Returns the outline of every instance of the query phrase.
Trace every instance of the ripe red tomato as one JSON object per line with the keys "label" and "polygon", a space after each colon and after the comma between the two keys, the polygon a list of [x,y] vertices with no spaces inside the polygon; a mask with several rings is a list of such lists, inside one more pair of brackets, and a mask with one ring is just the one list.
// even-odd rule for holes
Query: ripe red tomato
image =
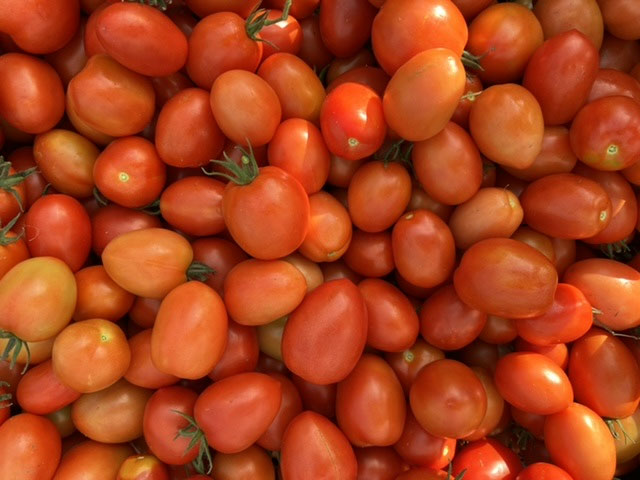
{"label": "ripe red tomato", "polygon": [[54,412],[76,401],[82,395],[64,384],[57,378],[53,370],[52,361],[48,360],[32,368],[23,376],[18,385],[16,393],[16,399],[23,411],[39,415],[46,415]]}
{"label": "ripe red tomato", "polygon": [[178,382],[179,378],[173,375],[165,373],[158,369],[153,362],[151,354],[151,348],[152,328],[141,331],[128,339],[129,347],[131,354],[131,359],[127,370],[123,377],[131,384],[145,388],[152,389],[156,389],[174,384]]}
{"label": "ripe red tomato", "polygon": [[600,9],[596,0],[538,0],[535,4],[533,10],[541,25],[544,33],[544,38],[547,39],[564,32],[575,29],[587,36],[592,42],[596,49],[600,49],[603,39],[603,31],[604,29],[602,15]]}
{"label": "ripe red tomato", "polygon": [[452,475],[458,475],[465,470],[464,478],[471,480],[516,480],[517,476],[523,467],[520,460],[514,452],[494,439],[486,439],[473,442],[458,451],[453,461]]}
{"label": "ripe red tomato", "polygon": [[447,466],[454,457],[456,450],[456,440],[450,438],[438,437],[432,435],[423,429],[418,422],[410,409],[408,409],[402,434],[399,439],[393,446],[396,452],[407,462],[414,465],[436,469],[443,468]]}
{"label": "ripe red tomato", "polygon": [[528,466],[521,471],[516,478],[516,480],[573,480],[571,476],[564,470],[552,464],[543,462],[538,462]]}
{"label": "ripe red tomato", "polygon": [[406,463],[394,450],[389,447],[370,447],[368,448],[358,448],[354,449],[358,466],[358,478],[365,478],[375,480],[395,479],[400,474],[408,468]]}
{"label": "ripe red tomato", "polygon": [[597,74],[589,95],[588,102],[591,102],[600,98],[617,95],[627,96],[637,101],[640,101],[640,84],[637,79],[626,73],[618,70],[601,68]]}
{"label": "ripe red tomato", "polygon": [[102,255],[103,250],[109,242],[117,236],[126,232],[148,228],[159,228],[161,225],[160,218],[141,211],[122,207],[115,204],[109,204],[100,208],[91,216],[92,230],[92,247],[94,252],[98,255]]}
{"label": "ripe red tomato", "polygon": [[300,245],[299,252],[312,262],[332,262],[337,260],[345,254],[351,242],[352,236],[352,221],[346,208],[333,196],[325,191],[320,191],[309,196],[310,213],[309,229],[302,244]]}
{"label": "ripe red tomato", "polygon": [[402,352],[392,353],[385,354],[385,358],[394,370],[403,387],[405,393],[409,393],[410,388],[419,372],[425,365],[444,358],[444,352],[433,346],[418,338],[412,346]]}
{"label": "ripe red tomato", "polygon": [[117,444],[113,445],[91,441],[82,441],[79,444],[75,445],[65,453],[56,472],[55,476],[56,480],[74,480],[83,476],[92,480],[97,479],[106,475],[110,478],[116,478],[118,472],[125,459],[134,453],[133,449],[128,445]]}
{"label": "ripe red tomato", "polygon": [[348,57],[359,51],[367,42],[371,34],[371,27],[377,11],[373,5],[367,0],[323,0],[320,10],[319,19],[319,27],[322,40],[330,52],[337,57]]}
{"label": "ripe red tomato", "polygon": [[77,299],[75,311],[73,317],[76,321],[94,318],[101,318],[113,321],[118,321],[128,312],[133,304],[135,297],[115,283],[108,275],[102,265],[96,265],[79,270],[75,275],[77,288]]}
{"label": "ripe red tomato", "polygon": [[[216,480],[276,480],[275,471],[271,456],[266,451],[255,445],[254,445],[240,452],[232,454],[217,453],[213,458],[213,467],[211,473]],[[207,480],[213,477],[206,476],[199,477],[189,477],[193,480]]]}

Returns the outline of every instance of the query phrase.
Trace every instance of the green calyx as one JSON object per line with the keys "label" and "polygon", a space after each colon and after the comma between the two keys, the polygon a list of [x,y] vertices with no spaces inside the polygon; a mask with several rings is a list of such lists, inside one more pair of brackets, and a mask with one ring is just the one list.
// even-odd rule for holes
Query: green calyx
{"label": "green calyx", "polygon": [[16,242],[24,235],[24,230],[19,234],[15,236],[9,237],[7,235],[15,225],[21,215],[19,214],[6,224],[6,225],[0,229],[0,246],[8,246]]}
{"label": "green calyx", "polygon": [[284,5],[282,14],[278,19],[269,20],[268,17],[270,10],[260,9],[254,10],[249,16],[246,21],[245,27],[248,37],[255,41],[262,41],[272,46],[275,46],[270,42],[266,41],[256,36],[264,27],[275,24],[288,18],[290,7],[291,9],[292,0],[287,0]]}
{"label": "green calyx", "polygon": [[158,9],[162,11],[166,11],[169,5],[173,3],[173,0],[120,0],[124,2],[134,3],[138,3],[150,6]]}
{"label": "green calyx", "polygon": [[240,146],[235,147],[242,153],[240,164],[238,164],[229,157],[225,151],[223,154],[224,160],[212,160],[209,162],[221,167],[229,173],[214,171],[210,172],[203,168],[203,172],[207,175],[212,176],[220,176],[238,185],[248,185],[259,175],[259,169],[251,146],[249,143],[248,150]]}
{"label": "green calyx", "polygon": [[202,282],[206,282],[211,275],[215,274],[215,270],[207,265],[201,262],[193,261],[187,270],[187,280],[194,280]]}
{"label": "green calyx", "polygon": [[11,163],[4,160],[4,157],[0,156],[0,189],[7,191],[16,199],[21,211],[24,211],[21,197],[15,187],[24,181],[29,176],[37,171],[37,167],[33,167],[23,171],[10,174]]}
{"label": "green calyx", "polygon": [[186,438],[191,439],[186,449],[185,455],[198,445],[198,456],[193,460],[192,465],[197,472],[203,475],[208,475],[212,472],[213,463],[211,453],[204,433],[197,424],[194,418],[182,412],[173,409],[172,412],[180,416],[188,422],[188,425],[179,431],[174,438],[175,441],[179,438]]}
{"label": "green calyx", "polygon": [[[12,403],[11,404],[12,396],[10,393],[0,393],[0,409],[7,408],[11,407]],[[7,382],[1,381],[0,382],[0,388],[7,388],[7,390],[10,386]]]}
{"label": "green calyx", "polygon": [[465,50],[461,57],[461,63],[466,67],[474,70],[485,71],[481,64],[481,61],[488,51],[481,55],[475,55]]}
{"label": "green calyx", "polygon": [[27,356],[27,360],[22,371],[22,375],[27,371],[31,358],[30,350],[27,342],[21,339],[14,334],[0,328],[0,339],[8,339],[8,342],[4,350],[0,356],[0,360],[5,360],[10,359],[10,368],[12,368],[16,365],[19,355],[23,348],[25,349]]}

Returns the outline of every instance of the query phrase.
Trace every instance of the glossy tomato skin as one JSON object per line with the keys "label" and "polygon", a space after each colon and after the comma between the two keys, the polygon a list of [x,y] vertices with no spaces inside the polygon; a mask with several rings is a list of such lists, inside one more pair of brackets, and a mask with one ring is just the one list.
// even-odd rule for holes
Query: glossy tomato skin
{"label": "glossy tomato skin", "polygon": [[377,61],[388,74],[392,75],[407,61],[415,55],[423,51],[433,48],[441,47],[451,49],[458,57],[462,54],[468,35],[467,26],[463,16],[453,3],[441,0],[422,0],[418,1],[398,0],[387,0],[374,18],[371,35],[373,48]]}
{"label": "glossy tomato skin", "polygon": [[515,453],[494,439],[486,439],[473,442],[458,451],[453,461],[452,475],[458,475],[466,469],[465,478],[472,480],[516,480],[518,474],[523,468],[520,460]]}
{"label": "glossy tomato skin", "polygon": [[325,191],[319,191],[309,196],[310,210],[310,216],[309,229],[305,238],[299,249],[300,254],[314,262],[329,262],[336,261],[344,255],[350,245],[352,237],[352,221],[346,208],[333,196]]}
{"label": "glossy tomato skin", "polygon": [[444,358],[444,352],[437,348],[425,342],[422,338],[418,338],[413,345],[402,352],[388,353],[384,356],[387,361],[394,370],[406,393],[408,393],[412,384],[420,370],[426,365],[433,362]]}
{"label": "glossy tomato skin", "polygon": [[[216,453],[213,459],[213,468],[211,474],[218,480],[275,480],[275,471],[271,456],[263,449],[254,445],[240,452],[233,454]],[[211,477],[202,476],[202,480],[210,479]]]}
{"label": "glossy tomato skin", "polygon": [[192,245],[194,256],[194,260],[202,263],[214,269],[216,273],[208,278],[205,283],[215,289],[219,294],[223,294],[223,284],[227,274],[235,265],[248,258],[239,246],[233,242],[219,237],[206,237],[208,238],[197,239]]}
{"label": "glossy tomato skin", "polygon": [[272,451],[280,451],[282,444],[282,439],[285,431],[291,420],[303,411],[303,406],[301,397],[295,384],[285,375],[273,372],[267,374],[281,383],[282,399],[278,413],[263,435],[258,439],[257,444],[266,449]]}
{"label": "glossy tomato skin", "polygon": [[543,30],[545,40],[550,38],[555,35],[575,29],[582,33],[590,39],[596,49],[600,49],[603,39],[604,29],[602,15],[600,9],[596,0],[539,0],[534,6],[533,11],[540,23]]}
{"label": "glossy tomato skin", "polygon": [[147,228],[159,228],[161,223],[158,217],[133,209],[126,208],[115,204],[110,204],[100,208],[101,209],[91,215],[92,231],[92,249],[97,255],[101,255],[107,244],[114,238],[122,233]]}
{"label": "glossy tomato skin", "polygon": [[264,260],[278,259],[292,253],[301,245],[307,232],[310,214],[308,197],[302,185],[293,177],[278,167],[267,166],[261,168],[257,177],[248,185],[237,185],[230,181],[223,196],[222,208],[226,226],[233,238],[243,250],[253,257]]}
{"label": "glossy tomato skin", "polygon": [[128,339],[129,347],[131,354],[131,360],[124,377],[131,384],[145,388],[152,389],[156,389],[174,384],[178,382],[179,378],[173,375],[162,372],[154,365],[151,355],[151,345],[152,329],[146,329],[132,336]]}
{"label": "glossy tomato skin", "polygon": [[151,355],[154,365],[161,371],[181,378],[192,379],[202,378],[212,370],[222,355],[226,344],[228,324],[226,309],[220,296],[210,287],[201,282],[192,281],[180,285],[167,294],[160,306],[153,329],[151,341]]}
{"label": "glossy tomato skin", "polygon": [[573,344],[569,364],[569,376],[576,392],[576,400],[588,407],[601,416],[611,418],[621,418],[630,416],[635,412],[640,401],[640,369],[632,354],[620,339],[599,328],[593,328]]}
{"label": "glossy tomato skin", "polygon": [[[392,248],[392,237],[390,231],[386,231],[375,233],[370,233],[355,229],[352,233],[352,237],[348,247],[343,257],[344,263],[348,269],[352,270],[351,275],[356,275],[350,279],[358,282],[362,276],[369,277],[382,277],[392,272],[395,267],[394,258]],[[329,266],[337,267],[340,262],[333,262],[325,265],[325,269]],[[325,271],[325,278],[328,279],[329,275]]]}
{"label": "glossy tomato skin", "polygon": [[[64,113],[64,92],[60,78],[54,69],[47,63],[33,56],[17,53],[6,53],[0,57],[0,75],[5,79],[0,90],[0,114],[8,123],[22,132],[35,134],[46,132],[55,126],[61,119]],[[33,105],[33,108],[24,108],[25,104]]]}
{"label": "glossy tomato skin", "polygon": [[[613,477],[615,469],[616,457],[614,441],[604,421],[594,412],[581,404],[573,403],[566,409],[558,413],[548,416],[545,421],[544,430],[545,445],[549,452],[554,463],[570,474],[573,479],[578,478],[588,480],[607,480]],[[569,450],[566,445],[572,445]]]}
{"label": "glossy tomato skin", "polygon": [[[350,280],[342,279],[326,282],[307,295],[298,308],[291,313],[285,327],[282,342],[282,353],[285,364],[292,372],[313,383],[322,384],[335,383],[346,378],[355,366],[364,348],[367,336],[367,321],[366,304],[359,290]],[[314,318],[312,325],[309,318]]]}
{"label": "glossy tomato skin", "polygon": [[353,445],[361,447],[374,446],[389,446],[398,441],[402,433],[406,412],[404,397],[402,387],[393,370],[382,358],[372,355],[364,354],[347,378],[338,383],[336,402],[336,414],[338,425]]}
{"label": "glossy tomato skin", "polygon": [[558,275],[556,269],[543,254],[526,244],[510,239],[489,239],[478,242],[465,252],[454,275],[453,283],[457,293],[461,300],[470,306],[486,313],[509,318],[526,318],[543,314],[551,308],[558,280]]}
{"label": "glossy tomato skin", "polygon": [[135,298],[132,294],[124,290],[111,279],[102,265],[95,265],[79,270],[75,275],[77,287],[77,302],[73,317],[75,321],[93,318],[102,318],[113,321],[118,321],[130,310]]}
{"label": "glossy tomato skin", "polygon": [[558,466],[549,463],[539,462],[527,466],[520,472],[516,478],[516,480],[573,480],[569,474]]}
{"label": "glossy tomato skin", "polygon": [[305,411],[292,420],[284,435],[281,453],[281,468],[284,478],[288,480],[301,480],[309,478],[325,478],[329,480],[357,480],[357,462],[353,449],[345,435],[327,418],[314,412]]}
{"label": "glossy tomato skin", "polygon": [[640,84],[637,79],[626,73],[618,70],[612,69],[600,68],[597,74],[589,95],[588,101],[590,102],[604,97],[618,95],[627,96],[640,102]]}
{"label": "glossy tomato skin", "polygon": [[529,61],[523,77],[523,86],[533,93],[540,104],[546,125],[560,125],[570,122],[578,111],[586,102],[598,72],[598,52],[590,40],[581,33],[575,30],[555,35],[538,48]]}
{"label": "glossy tomato skin", "polygon": [[169,473],[167,467],[152,455],[144,454],[146,455],[137,455],[131,456],[124,460],[118,472],[117,480],[137,480],[146,476],[151,480],[169,480]]}
{"label": "glossy tomato skin", "polygon": [[79,398],[81,394],[61,382],[54,373],[51,360],[48,360],[30,369],[22,378],[18,384],[18,388],[16,394],[16,399],[23,411],[39,415],[47,415],[70,404]]}
{"label": "glossy tomato skin", "polygon": [[377,11],[367,0],[324,0],[320,9],[319,22],[320,31],[323,42],[331,53],[338,57],[348,57],[354,54],[363,47],[370,37],[372,23]]}
{"label": "glossy tomato skin", "polygon": [[76,304],[77,294],[75,278],[67,265],[59,259],[52,257],[37,257],[22,261],[15,266],[0,279],[0,328],[11,332],[23,340],[35,342],[55,337],[70,321]]}
{"label": "glossy tomato skin", "polygon": [[3,479],[14,480],[19,479],[23,480],[52,479],[61,457],[61,441],[60,436],[53,423],[46,418],[28,413],[24,413],[11,417],[0,426],[0,449],[3,453],[0,459],[0,475]]}
{"label": "glossy tomato skin", "polygon": [[621,39],[636,40],[640,37],[640,29],[637,22],[640,21],[640,10],[637,4],[631,1],[623,1],[601,0],[598,2],[601,9],[605,26],[610,33]]}
{"label": "glossy tomato skin", "polygon": [[210,386],[201,393],[194,406],[194,418],[204,433],[211,448],[223,453],[237,453],[251,446],[267,429],[278,413],[281,404],[282,394],[282,387],[280,382],[262,373],[251,372],[234,375],[221,380]]}
{"label": "glossy tomato skin", "polygon": [[167,16],[158,10],[146,5],[122,3],[116,3],[109,6],[102,11],[96,20],[96,35],[106,53],[126,67],[140,74],[153,77],[167,76],[180,70],[185,64],[187,57],[187,38]]}
{"label": "glossy tomato skin", "polygon": [[98,480],[102,478],[106,475],[110,478],[116,478],[119,469],[124,460],[135,452],[129,445],[115,444],[111,445],[88,440],[79,443],[66,452],[61,461],[55,476],[56,480],[72,480],[83,477],[89,480]]}
{"label": "glossy tomato skin", "polygon": [[408,468],[406,463],[394,450],[389,447],[370,447],[366,448],[354,448],[358,466],[358,479],[384,480],[390,478],[394,478]]}

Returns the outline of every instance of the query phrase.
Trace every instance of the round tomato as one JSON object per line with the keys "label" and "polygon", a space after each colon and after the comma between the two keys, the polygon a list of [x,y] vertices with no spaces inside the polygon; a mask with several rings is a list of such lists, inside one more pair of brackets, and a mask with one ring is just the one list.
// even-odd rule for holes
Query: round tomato
{"label": "round tomato", "polygon": [[331,53],[338,57],[348,57],[359,51],[368,42],[371,32],[371,26],[377,11],[373,5],[367,0],[323,0],[319,16],[319,25],[321,37],[323,42]]}
{"label": "round tomato", "polygon": [[486,439],[473,442],[458,451],[453,461],[452,475],[458,475],[465,471],[464,478],[471,480],[516,480],[517,476],[523,467],[520,460],[514,452],[494,439]]}
{"label": "round tomato", "polygon": [[76,321],[94,318],[101,318],[113,321],[117,321],[128,312],[133,304],[135,297],[115,283],[108,275],[102,265],[96,265],[79,270],[75,275],[77,288],[77,299],[75,311],[73,317]]}
{"label": "round tomato", "polygon": [[147,228],[157,228],[161,227],[161,223],[158,217],[141,211],[123,207],[115,204],[109,204],[100,208],[91,216],[92,230],[92,249],[97,255],[101,255],[107,244],[118,235],[131,231]]}

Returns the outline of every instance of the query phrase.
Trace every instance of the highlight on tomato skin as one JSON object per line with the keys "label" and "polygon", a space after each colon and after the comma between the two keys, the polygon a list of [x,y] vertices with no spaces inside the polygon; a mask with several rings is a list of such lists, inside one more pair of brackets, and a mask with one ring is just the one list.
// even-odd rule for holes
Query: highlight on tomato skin
{"label": "highlight on tomato skin", "polygon": [[0,0],[0,480],[627,480],[638,476],[640,451],[640,0]]}

